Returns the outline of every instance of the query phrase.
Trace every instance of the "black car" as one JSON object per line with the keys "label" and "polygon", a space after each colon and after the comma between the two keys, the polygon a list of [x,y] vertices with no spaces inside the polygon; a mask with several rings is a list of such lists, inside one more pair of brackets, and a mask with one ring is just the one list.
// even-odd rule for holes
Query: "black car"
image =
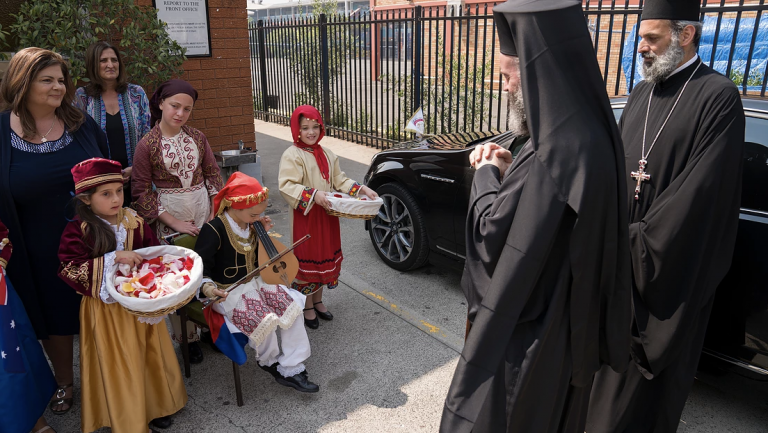
{"label": "black car", "polygon": [[[468,163],[468,156],[474,146],[490,140],[513,150],[518,144],[510,133],[483,132],[479,133],[446,135],[430,138],[420,143],[404,143],[374,156],[365,179],[366,184],[376,190],[385,202],[378,216],[366,223],[373,246],[383,261],[391,267],[403,271],[417,268],[430,260],[445,259],[458,269],[462,269],[465,251],[465,227],[469,196],[474,174]],[[758,380],[768,381],[768,100],[743,98],[746,124],[741,212],[735,251],[731,269],[718,288],[706,340],[704,352],[721,365],[738,367],[740,372]],[[626,98],[611,100],[617,120],[626,102]]]}

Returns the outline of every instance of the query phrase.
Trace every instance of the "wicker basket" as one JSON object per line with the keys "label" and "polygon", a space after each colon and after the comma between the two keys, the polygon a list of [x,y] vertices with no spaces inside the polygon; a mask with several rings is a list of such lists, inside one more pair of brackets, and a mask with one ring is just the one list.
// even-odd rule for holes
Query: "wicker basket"
{"label": "wicker basket", "polygon": [[331,209],[331,210],[326,209],[326,212],[330,215],[342,218],[358,219],[365,220],[369,220],[375,217],[377,214],[369,215],[361,215],[344,213],[336,211]]}
{"label": "wicker basket", "polygon": [[165,245],[140,249],[133,251],[145,258],[152,258],[167,254],[192,257],[195,262],[190,273],[190,281],[176,292],[156,299],[141,299],[126,296],[118,292],[113,283],[116,272],[116,268],[104,277],[108,279],[107,290],[112,297],[118,303],[129,313],[140,317],[151,318],[161,317],[179,309],[185,305],[195,296],[202,281],[203,266],[201,257],[192,250],[174,245]]}
{"label": "wicker basket", "polygon": [[330,215],[343,218],[369,220],[375,217],[378,213],[379,209],[383,203],[383,199],[370,200],[362,201],[357,198],[341,193],[333,193],[328,199],[334,208],[325,210]]}
{"label": "wicker basket", "polygon": [[143,312],[132,310],[122,305],[123,309],[129,313],[141,317],[150,318],[154,318],[161,317],[174,312],[188,304],[195,296],[197,292],[193,292],[188,298],[177,304],[170,307],[164,308],[156,311],[150,312]]}

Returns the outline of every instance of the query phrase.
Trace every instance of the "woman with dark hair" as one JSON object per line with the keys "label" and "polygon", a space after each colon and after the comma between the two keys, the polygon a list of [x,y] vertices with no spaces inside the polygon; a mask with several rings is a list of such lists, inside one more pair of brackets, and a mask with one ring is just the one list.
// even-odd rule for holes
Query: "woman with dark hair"
{"label": "woman with dark hair", "polygon": [[[160,85],[151,98],[150,105],[153,129],[137,145],[132,181],[134,205],[139,215],[154,226],[158,237],[161,241],[170,234],[181,233],[195,237],[199,234],[200,228],[214,217],[213,199],[223,186],[220,171],[205,135],[196,129],[186,125],[197,98],[197,91],[184,80],[170,80]],[[204,355],[197,342],[200,338],[194,324],[188,322],[187,332],[190,343],[190,362],[201,363]],[[177,315],[171,315],[174,341],[181,342],[181,324]]]}
{"label": "woman with dark hair", "polygon": [[120,53],[118,48],[102,40],[90,45],[86,53],[86,75],[89,81],[88,85],[78,88],[76,92],[78,104],[92,117],[105,133],[109,144],[110,158],[121,163],[125,184],[125,207],[131,203],[130,179],[136,145],[150,129],[150,115],[148,99],[142,87],[129,83]]}
{"label": "woman with dark hair", "polygon": [[[72,212],[67,207],[75,187],[70,172],[72,166],[91,157],[101,157],[108,153],[106,138],[95,122],[73,105],[75,91],[66,63],[60,55],[48,50],[32,47],[20,51],[13,56],[0,87],[0,127],[0,218],[8,227],[10,240],[14,246],[14,257],[7,267],[7,274],[14,283],[37,336],[51,361],[58,387],[50,408],[56,414],[63,414],[71,409],[73,402],[73,336],[79,332],[79,313],[81,297],[70,289],[57,275],[60,262],[57,255],[59,240]],[[84,272],[76,272],[68,276],[74,280],[83,278]]]}

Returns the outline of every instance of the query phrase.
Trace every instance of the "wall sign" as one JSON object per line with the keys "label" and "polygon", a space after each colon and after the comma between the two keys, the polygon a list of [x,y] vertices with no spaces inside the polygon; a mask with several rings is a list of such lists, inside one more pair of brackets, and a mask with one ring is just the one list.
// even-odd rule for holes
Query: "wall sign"
{"label": "wall sign", "polygon": [[169,36],[185,48],[187,57],[211,57],[210,29],[208,13],[208,0],[153,0],[153,5],[158,11],[158,18],[167,24],[167,29]]}

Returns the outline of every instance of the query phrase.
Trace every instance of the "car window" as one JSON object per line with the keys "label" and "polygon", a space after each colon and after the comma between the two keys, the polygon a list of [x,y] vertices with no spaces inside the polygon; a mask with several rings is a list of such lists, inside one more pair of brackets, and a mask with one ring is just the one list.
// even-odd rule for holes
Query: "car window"
{"label": "car window", "polygon": [[741,207],[755,210],[768,211],[768,193],[765,188],[768,184],[768,120],[747,115],[746,120],[744,151],[743,156],[744,160],[742,184],[742,200]]}
{"label": "car window", "polygon": [[[768,184],[768,119],[751,116],[747,114],[746,120],[744,152],[743,156],[744,162],[742,184],[742,198],[741,207],[761,211],[768,211],[768,194],[765,189]],[[613,107],[613,113],[618,123],[624,109]]]}
{"label": "car window", "polygon": [[620,120],[621,115],[623,111],[623,108],[613,108],[613,113],[617,122]]}

